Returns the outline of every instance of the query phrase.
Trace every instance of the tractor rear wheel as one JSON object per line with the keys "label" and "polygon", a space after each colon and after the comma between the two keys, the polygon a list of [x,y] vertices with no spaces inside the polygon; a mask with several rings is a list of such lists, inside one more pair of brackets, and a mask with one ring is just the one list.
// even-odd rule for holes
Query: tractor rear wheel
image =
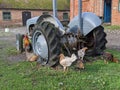
{"label": "tractor rear wheel", "polygon": [[59,32],[58,28],[55,27],[52,23],[45,21],[40,23],[39,23],[36,25],[32,35],[32,44],[34,53],[40,56],[38,60],[39,63],[43,65],[54,66],[58,64],[58,58],[57,60],[59,53],[60,55],[60,41],[58,37],[58,32]]}
{"label": "tractor rear wheel", "polygon": [[104,32],[104,28],[101,26],[100,26],[96,28],[91,32],[87,35],[87,41],[86,45],[88,48],[87,53],[86,51],[86,55],[90,56],[94,56],[99,55],[106,49],[106,44],[107,42],[106,37],[106,33]]}

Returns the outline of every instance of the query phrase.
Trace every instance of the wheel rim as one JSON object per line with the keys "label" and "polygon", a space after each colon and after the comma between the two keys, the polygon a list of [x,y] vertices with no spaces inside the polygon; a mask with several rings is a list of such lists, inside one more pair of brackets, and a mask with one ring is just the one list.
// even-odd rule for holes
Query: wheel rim
{"label": "wheel rim", "polygon": [[[47,64],[48,60],[48,47],[46,39],[41,31],[36,30],[36,31],[33,36],[33,49],[34,53],[40,56],[40,60],[39,58],[40,61],[41,59],[45,61],[44,62],[46,62]],[[43,62],[43,61],[42,61],[42,62]]]}

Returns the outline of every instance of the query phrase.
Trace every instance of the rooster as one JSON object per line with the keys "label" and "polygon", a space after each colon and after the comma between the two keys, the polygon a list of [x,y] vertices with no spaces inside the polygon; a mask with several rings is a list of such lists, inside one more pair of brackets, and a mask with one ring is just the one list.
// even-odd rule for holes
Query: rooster
{"label": "rooster", "polygon": [[27,34],[25,36],[24,34],[23,41],[23,46],[25,49],[26,50],[30,52],[32,47],[30,40]]}
{"label": "rooster", "polygon": [[85,47],[79,50],[78,51],[78,58],[83,61],[84,55],[85,57],[85,51],[89,48]]}
{"label": "rooster", "polygon": [[31,43],[29,39],[27,34],[25,35],[24,36],[23,41],[23,45],[25,49],[27,60],[27,61],[31,61],[32,62],[37,60],[38,59],[38,55],[34,54],[35,53],[30,52],[32,47],[31,48]]}
{"label": "rooster", "polygon": [[109,61],[113,62],[118,63],[119,60],[112,55],[111,53],[107,52],[103,52],[103,55],[102,55],[105,63],[108,64],[108,60]]}
{"label": "rooster", "polygon": [[64,56],[64,54],[60,54],[60,58],[59,62],[63,67],[63,68],[65,72],[67,68],[68,69],[67,67],[71,66],[71,65],[77,58],[78,57],[74,54],[71,55],[71,57]]}

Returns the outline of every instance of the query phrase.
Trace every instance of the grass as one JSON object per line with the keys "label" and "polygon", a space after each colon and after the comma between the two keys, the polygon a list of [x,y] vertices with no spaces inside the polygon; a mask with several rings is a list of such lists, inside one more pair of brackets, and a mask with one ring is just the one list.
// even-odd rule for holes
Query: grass
{"label": "grass", "polygon": [[[74,66],[70,67],[68,72],[63,72],[63,70],[54,70],[50,68],[46,67],[42,67],[38,69],[36,67],[36,63],[34,62],[32,63],[24,61],[13,63],[11,63],[8,59],[8,57],[13,56],[18,54],[14,47],[9,44],[11,42],[3,41],[1,39],[0,44],[0,90],[119,90],[120,88],[120,64],[118,63],[119,64],[114,63],[104,64],[103,60],[97,59],[99,60],[90,63],[86,63],[85,66],[85,70],[75,70],[75,68]],[[120,54],[119,56],[120,51],[112,50],[106,50],[114,54],[114,56],[120,59]],[[8,33],[2,33],[1,37],[4,36],[8,37],[12,35]]]}
{"label": "grass", "polygon": [[[33,0],[35,1],[31,0],[0,0],[1,7],[6,7],[4,8],[8,7],[6,8],[12,8],[10,7],[15,8],[22,8],[37,9],[52,9],[52,0]],[[69,2],[71,1],[67,0],[58,0],[58,4],[57,2],[58,6],[58,9],[64,10],[65,9],[69,9]]]}
{"label": "grass", "polygon": [[120,26],[116,25],[104,25],[104,28],[107,30],[120,30]]}
{"label": "grass", "polygon": [[[103,60],[98,60],[90,63],[86,63],[85,66],[85,70],[81,70],[79,71],[74,69],[74,66],[70,67],[68,72],[63,72],[63,70],[54,70],[50,68],[46,67],[42,67],[38,69],[36,67],[36,63],[34,62],[32,63],[24,61],[15,63],[10,63],[7,59],[7,57],[14,55],[18,54],[17,53],[15,50],[15,48],[8,45],[7,48],[2,48],[1,52],[0,53],[0,90],[120,90],[120,64],[113,63],[105,64],[104,64]],[[120,59],[119,53],[120,53],[119,51],[113,50],[106,50],[114,54],[115,56],[116,57]],[[0,42],[0,46],[4,46],[7,45],[7,42]]]}

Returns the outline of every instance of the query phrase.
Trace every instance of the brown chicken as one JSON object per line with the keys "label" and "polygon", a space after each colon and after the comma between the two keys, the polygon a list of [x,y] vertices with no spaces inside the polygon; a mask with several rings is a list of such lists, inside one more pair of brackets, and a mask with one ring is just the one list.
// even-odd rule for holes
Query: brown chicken
{"label": "brown chicken", "polygon": [[64,56],[64,54],[60,54],[60,58],[59,62],[63,67],[63,68],[65,72],[67,68],[68,70],[69,65],[70,67],[71,65],[77,58],[78,57],[74,54],[71,55],[71,57]]}
{"label": "brown chicken", "polygon": [[119,61],[118,59],[114,57],[112,61],[116,63],[120,62]]}
{"label": "brown chicken", "polygon": [[79,50],[78,51],[78,66],[77,64],[78,68],[83,69],[84,69],[83,59],[85,55],[85,51],[89,48],[85,47]]}
{"label": "brown chicken", "polygon": [[77,64],[77,68],[80,69],[84,69],[84,65],[82,61],[80,60],[78,60]]}
{"label": "brown chicken", "polygon": [[118,63],[119,60],[112,55],[112,54],[108,52],[104,52],[103,54],[103,58],[105,63],[108,64],[108,60],[109,61],[113,62]]}
{"label": "brown chicken", "polygon": [[27,52],[26,53],[27,61],[33,62],[34,61],[38,61],[36,60],[40,57],[39,56],[33,53]]}
{"label": "brown chicken", "polygon": [[64,59],[65,58],[64,54],[60,54],[59,57],[60,57],[60,61]]}
{"label": "brown chicken", "polygon": [[25,36],[24,34],[23,42],[23,46],[25,49],[26,50],[30,51],[32,47],[31,48],[31,43],[27,34]]}
{"label": "brown chicken", "polygon": [[30,52],[31,50],[30,51],[31,47],[31,43],[27,35],[28,34],[24,35],[23,41],[23,45],[25,49],[27,60],[27,61],[31,61],[32,62],[37,60],[38,59],[38,55],[37,55],[32,52]]}

